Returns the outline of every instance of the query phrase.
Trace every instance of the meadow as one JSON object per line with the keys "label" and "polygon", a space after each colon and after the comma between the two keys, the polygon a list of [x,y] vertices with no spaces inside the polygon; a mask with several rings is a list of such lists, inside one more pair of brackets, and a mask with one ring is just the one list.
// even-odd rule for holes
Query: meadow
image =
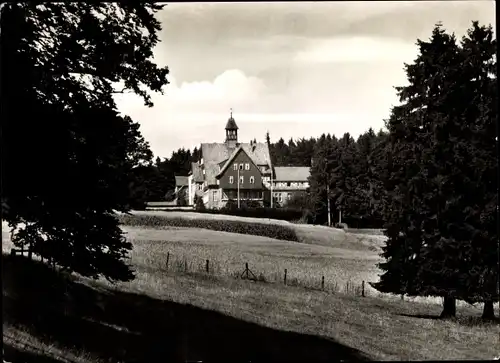
{"label": "meadow", "polygon": [[[498,325],[480,323],[481,308],[459,303],[456,321],[439,321],[440,305],[424,300],[416,302],[379,294],[367,287],[367,297],[359,297],[359,291],[342,291],[346,283],[356,286],[362,281],[376,281],[378,254],[384,238],[377,231],[351,233],[319,226],[293,225],[280,221],[275,223],[294,229],[299,242],[196,228],[172,227],[167,220],[162,226],[122,226],[133,246],[129,262],[137,272],[135,281],[113,285],[72,276],[70,288],[64,287],[64,293],[46,293],[57,284],[53,283],[19,291],[24,270],[11,262],[2,273],[13,281],[4,288],[4,299],[12,302],[4,313],[4,342],[12,344],[5,334],[30,341],[40,348],[51,348],[53,352],[69,352],[77,358],[73,362],[164,361],[206,360],[218,358],[239,361],[269,358],[288,362],[295,359],[327,361],[332,359],[361,360],[491,359],[498,355]],[[235,278],[243,271],[245,261],[257,276],[262,275],[261,281],[253,282]],[[76,329],[81,325],[85,327],[77,340],[67,337],[67,326]],[[21,311],[22,307],[36,311],[36,329]],[[103,345],[101,336],[118,337],[121,343]],[[3,229],[2,250],[8,252],[10,241]],[[35,266],[37,279],[45,274],[50,275],[44,266]],[[47,307],[55,303],[64,306],[64,314]],[[325,291],[319,290],[321,275],[325,276]],[[285,267],[289,273],[286,287],[282,280]],[[180,216],[161,214],[165,220]],[[187,213],[186,218],[199,219],[195,214]],[[207,258],[210,262],[208,275],[205,270]],[[276,222],[263,221],[270,225]]]}

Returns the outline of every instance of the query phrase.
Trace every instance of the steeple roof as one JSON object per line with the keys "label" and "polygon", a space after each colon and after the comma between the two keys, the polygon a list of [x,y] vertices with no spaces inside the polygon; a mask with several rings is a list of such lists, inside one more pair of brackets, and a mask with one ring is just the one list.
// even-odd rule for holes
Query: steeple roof
{"label": "steeple roof", "polygon": [[237,126],[235,121],[232,115],[232,108],[231,111],[230,117],[227,122],[225,129],[228,130],[238,130],[238,126]]}

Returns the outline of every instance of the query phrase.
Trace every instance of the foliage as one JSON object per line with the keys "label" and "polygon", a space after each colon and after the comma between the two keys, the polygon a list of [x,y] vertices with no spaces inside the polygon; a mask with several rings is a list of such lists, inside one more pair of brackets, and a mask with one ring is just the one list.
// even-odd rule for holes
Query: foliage
{"label": "foliage", "polygon": [[184,206],[188,205],[187,197],[186,188],[183,188],[179,190],[176,197],[177,205],[178,206]]}
{"label": "foliage", "polygon": [[199,212],[203,212],[207,210],[206,209],[205,205],[203,201],[203,198],[197,195],[196,194],[194,198],[195,210]]}
{"label": "foliage", "polygon": [[132,226],[163,227],[177,227],[202,228],[212,230],[243,234],[253,235],[283,240],[298,242],[298,238],[295,232],[292,228],[286,226],[235,221],[228,220],[202,219],[164,218],[157,216],[150,216],[130,215],[124,214],[119,217],[121,224]]}
{"label": "foliage", "polygon": [[139,191],[130,193],[130,186],[139,180],[133,178],[139,167],[151,164],[152,153],[139,131],[139,125],[126,116],[118,115],[113,97],[116,92],[133,92],[140,96],[148,106],[152,106],[149,91],[161,91],[167,80],[168,68],[158,68],[152,61],[152,49],[158,41],[157,33],[162,29],[154,14],[164,7],[153,3],[128,4],[108,3],[24,3],[5,4],[1,10],[2,75],[5,88],[0,109],[2,122],[3,176],[2,205],[8,206],[2,217],[12,227],[19,227],[15,244],[29,243],[31,250],[51,258],[65,269],[93,277],[103,276],[112,280],[126,280],[134,277],[123,261],[131,247],[124,239],[113,214],[114,210],[126,211],[135,203],[141,203],[145,194]]}
{"label": "foliage", "polygon": [[498,246],[496,228],[498,222],[497,199],[497,169],[495,132],[497,95],[494,76],[496,47],[491,28],[481,27],[475,22],[460,44],[439,25],[435,28],[429,41],[418,41],[420,53],[414,64],[405,66],[410,85],[397,88],[402,104],[394,108],[388,123],[391,153],[389,164],[390,174],[385,183],[388,193],[387,204],[384,208],[388,240],[382,255],[387,261],[379,265],[384,272],[375,287],[383,292],[404,293],[414,296],[443,296],[445,300],[444,316],[455,315],[454,299],[461,299],[472,302],[484,301],[490,304],[498,298]]}

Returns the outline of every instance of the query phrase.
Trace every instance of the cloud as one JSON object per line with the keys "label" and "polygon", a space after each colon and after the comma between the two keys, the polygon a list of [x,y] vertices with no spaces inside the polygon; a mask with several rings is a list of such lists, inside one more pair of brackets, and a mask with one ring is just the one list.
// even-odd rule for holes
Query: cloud
{"label": "cloud", "polygon": [[315,39],[303,50],[297,53],[294,59],[296,62],[313,63],[342,63],[365,62],[402,62],[411,60],[415,58],[418,51],[417,46],[390,38],[352,37],[341,37],[337,38],[323,39],[321,40]]}
{"label": "cloud", "polygon": [[[181,147],[192,148],[203,142],[222,142],[224,138],[224,127],[228,117],[230,107],[234,108],[234,116],[240,129],[239,134],[240,140],[250,141],[254,137],[263,142],[265,132],[269,131],[273,140],[316,136],[326,133],[332,133],[339,136],[348,131],[355,136],[365,131],[371,126],[377,129],[383,126],[383,120],[388,114],[388,107],[373,107],[367,102],[365,108],[335,107],[339,99],[328,95],[322,88],[316,87],[305,79],[298,79],[299,83],[293,83],[283,93],[272,94],[260,78],[247,75],[240,70],[227,70],[210,81],[186,82],[178,84],[175,78],[171,78],[164,95],[154,94],[152,98],[155,105],[152,109],[145,107],[139,97],[131,94],[115,96],[119,110],[141,124],[141,131],[156,156],[169,157],[172,151]],[[379,96],[370,98],[370,102],[380,102]],[[343,87],[343,91],[354,92]],[[315,87],[319,94],[315,93]]]}
{"label": "cloud", "polygon": [[205,126],[217,124],[222,125],[228,117],[230,108],[252,112],[257,112],[259,101],[267,94],[267,88],[263,81],[256,77],[248,76],[240,70],[232,69],[224,72],[211,81],[185,82],[178,84],[174,77],[169,77],[170,84],[165,87],[163,95],[156,93],[151,95],[155,107],[149,108],[145,106],[140,98],[133,94],[121,94],[114,96],[118,108],[122,114],[129,115],[135,121],[140,123],[143,136],[149,141],[154,153],[158,155],[165,156],[169,154],[170,150],[185,146],[190,147],[194,139],[194,144],[207,140],[206,130],[200,134],[199,130]]}

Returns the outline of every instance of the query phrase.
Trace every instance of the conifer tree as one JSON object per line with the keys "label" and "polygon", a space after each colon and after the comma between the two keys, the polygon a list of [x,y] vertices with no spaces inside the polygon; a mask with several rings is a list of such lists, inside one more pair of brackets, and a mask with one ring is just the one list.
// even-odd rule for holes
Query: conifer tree
{"label": "conifer tree", "polygon": [[382,254],[387,261],[379,265],[384,273],[374,287],[381,291],[419,296],[442,296],[444,305],[442,317],[454,316],[456,298],[472,302],[485,302],[485,318],[492,318],[492,300],[498,298],[498,276],[497,263],[493,256],[498,254],[498,244],[494,226],[498,220],[495,208],[497,195],[496,184],[495,140],[496,96],[490,74],[496,47],[490,28],[479,27],[476,22],[460,45],[438,25],[434,30],[429,42],[418,41],[420,53],[414,64],[405,66],[410,86],[397,88],[403,105],[395,107],[388,122],[391,153],[389,162],[390,176],[385,182],[388,193],[388,202],[384,211],[388,240]]}

